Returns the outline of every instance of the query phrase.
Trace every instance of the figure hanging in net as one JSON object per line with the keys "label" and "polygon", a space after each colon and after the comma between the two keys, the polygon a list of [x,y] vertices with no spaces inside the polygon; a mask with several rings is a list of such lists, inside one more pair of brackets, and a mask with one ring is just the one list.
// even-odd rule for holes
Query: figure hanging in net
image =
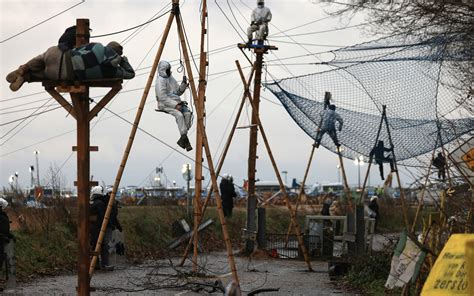
{"label": "figure hanging in net", "polygon": [[438,179],[440,179],[444,182],[446,179],[446,160],[442,153],[438,153],[437,157],[433,159],[432,163],[438,170]]}
{"label": "figure hanging in net", "polygon": [[395,171],[394,165],[393,158],[389,157],[385,157],[385,152],[391,152],[393,151],[393,147],[389,148],[385,148],[383,140],[379,140],[377,144],[371,151],[369,156],[375,160],[376,164],[380,165],[379,166],[380,175],[382,180],[384,180],[384,174],[383,163],[386,162],[390,164],[391,172]]}
{"label": "figure hanging in net", "polygon": [[257,8],[254,9],[251,15],[251,23],[247,30],[248,42],[249,47],[252,43],[253,37],[253,32],[256,32],[255,38],[259,45],[263,45],[263,41],[265,40],[268,35],[268,24],[271,20],[272,16],[271,12],[269,8],[264,6],[264,0],[257,0]]}
{"label": "figure hanging in net", "polygon": [[314,144],[316,148],[319,148],[320,143],[325,133],[329,135],[339,150],[340,144],[337,137],[336,124],[336,120],[338,123],[338,131],[341,132],[343,124],[343,120],[341,116],[336,112],[336,107],[334,104],[330,104],[327,109],[323,110],[320,114],[321,120],[320,119],[321,124],[316,136],[315,142]]}
{"label": "figure hanging in net", "polygon": [[192,124],[192,119],[193,115],[191,111],[188,107],[187,102],[180,99],[180,95],[182,95],[188,86],[187,78],[184,75],[180,86],[171,74],[171,65],[166,61],[161,60],[158,65],[158,75],[156,81],[155,88],[158,107],[156,111],[161,111],[174,116],[181,136],[180,137],[177,143],[179,146],[188,151],[192,150],[191,144],[187,136],[188,131]]}

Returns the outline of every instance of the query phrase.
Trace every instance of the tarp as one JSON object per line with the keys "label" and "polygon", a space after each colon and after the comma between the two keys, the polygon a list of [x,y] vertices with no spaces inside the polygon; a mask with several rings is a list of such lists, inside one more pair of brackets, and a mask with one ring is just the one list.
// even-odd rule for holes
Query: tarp
{"label": "tarp", "polygon": [[392,289],[396,287],[402,287],[409,282],[415,280],[418,274],[421,265],[424,260],[426,253],[420,249],[420,247],[408,237],[405,230],[401,235],[392,259],[390,273],[385,286],[388,289]]}
{"label": "tarp", "polygon": [[[474,241],[474,234],[452,234],[438,257],[424,285],[421,295],[426,296],[474,295],[474,291],[472,281],[474,277],[472,267],[474,261],[472,248]],[[469,268],[470,277],[471,281],[469,279],[468,272]],[[469,265],[467,263],[469,259]]]}

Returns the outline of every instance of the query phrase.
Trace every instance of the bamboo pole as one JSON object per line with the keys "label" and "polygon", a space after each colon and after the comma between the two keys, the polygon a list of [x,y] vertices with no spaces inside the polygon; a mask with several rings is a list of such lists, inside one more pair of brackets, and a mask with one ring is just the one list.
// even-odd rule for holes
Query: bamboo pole
{"label": "bamboo pole", "polygon": [[[197,273],[198,246],[199,240],[199,233],[198,229],[200,224],[202,214],[201,209],[201,193],[203,176],[202,178],[202,138],[201,129],[198,129],[196,135],[196,142],[195,173],[195,183],[194,206],[193,249],[193,258],[192,262],[193,266],[192,272]],[[203,118],[204,116],[206,84],[206,74],[207,58],[204,50],[206,29],[207,7],[207,0],[202,0],[201,23],[200,55],[199,77],[198,94],[197,103],[200,105],[195,107],[203,112]]]}
{"label": "bamboo pole", "polygon": [[[246,97],[245,92],[248,91],[250,83],[252,79],[254,73],[254,69],[253,67],[245,89],[244,94],[242,97],[240,105],[230,133],[227,139],[225,146],[223,150],[222,156],[218,164],[216,171],[216,175],[220,175],[221,169],[222,167],[229,149],[236,129],[244,106]],[[200,225],[202,221],[205,212],[210,199],[212,191],[212,187],[208,192],[205,200],[201,209],[201,215],[199,219],[197,224]],[[189,240],[184,252],[181,260],[178,266],[183,266],[186,259],[193,241],[194,233],[194,232]]]}
{"label": "bamboo pole", "polygon": [[345,171],[343,160],[342,156],[340,151],[341,147],[337,147],[337,153],[339,158],[340,164],[341,169],[343,178],[344,186],[345,191],[347,200],[349,205],[349,211],[352,212],[354,211],[352,200],[352,195],[348,184],[347,177]]}
{"label": "bamboo pole", "polygon": [[122,159],[114,184],[110,198],[107,207],[103,223],[102,224],[95,250],[89,269],[89,275],[91,278],[101,249],[102,243],[109,220],[113,204],[115,201],[116,193],[122,177],[134,140],[147,98],[157,67],[158,63],[160,59],[172,24],[175,14],[175,10],[179,5],[179,0],[172,0],[173,8],[169,17],[162,37],[161,42],[151,69],[135,118],[134,122],[125,151],[124,152]]}
{"label": "bamboo pole", "polygon": [[[227,225],[223,212],[222,206],[222,202],[217,184],[217,179],[208,142],[203,120],[204,114],[204,110],[197,108],[198,117],[197,124],[197,128],[201,130],[202,135],[202,139],[208,165],[210,172],[212,184],[213,192],[216,199],[218,213],[221,224],[229,262],[234,282],[240,291],[240,286],[235,262],[231,242],[228,234]],[[189,78],[192,93],[195,104],[195,106],[198,106],[197,101],[198,98],[193,76],[190,60],[184,34],[181,19],[177,15],[176,19],[179,37],[182,49],[185,60],[185,64]]]}
{"label": "bamboo pole", "polygon": [[[403,191],[402,184],[401,182],[397,164],[395,153],[396,152],[392,151],[393,161],[393,165],[395,169],[397,180],[400,190],[400,198],[402,206],[404,216],[405,226],[408,231],[409,228],[409,222],[408,220],[407,209],[405,201],[405,195]],[[388,120],[386,115],[385,118],[385,122],[388,136],[391,147],[394,149],[393,142],[391,136]]]}
{"label": "bamboo pole", "polygon": [[[420,212],[423,207],[424,203],[424,197],[426,189],[427,183],[429,179],[430,174],[432,165],[432,162],[431,160],[428,169],[428,170],[425,181],[423,185],[423,186],[419,203],[416,211],[413,223],[411,228],[411,232],[413,232],[415,231],[416,225],[418,218]],[[436,144],[437,146],[438,137],[435,144],[435,149],[433,149],[433,153],[432,154],[431,159],[432,161],[434,156],[436,149]]]}
{"label": "bamboo pole", "polygon": [[[315,150],[315,146],[313,144],[312,147],[310,155],[305,172],[303,180],[301,184],[301,189],[298,195],[295,207],[296,216],[298,212],[298,208],[301,197],[304,192],[305,185],[314,154]],[[285,248],[287,248],[289,240],[289,236],[291,231],[293,227],[293,220],[291,220],[288,228],[285,240]]]}
{"label": "bamboo pole", "polygon": [[[309,271],[313,271],[308,253],[303,239],[301,230],[299,225],[297,221],[296,213],[292,207],[289,199],[288,194],[284,185],[273,155],[264,129],[259,116],[258,111],[256,114],[256,120],[260,130],[263,139],[270,159],[280,186],[280,189],[285,197],[288,209],[289,209],[291,218],[295,227],[295,230],[299,244],[302,250],[304,258],[307,264]],[[237,60],[236,62],[237,67],[241,78],[244,84],[245,82],[243,72],[239,62]],[[252,106],[253,110],[256,110],[254,102],[250,93],[247,93],[247,97]]]}
{"label": "bamboo pole", "polygon": [[[371,167],[373,159],[373,155],[371,154],[370,153],[368,165],[367,172],[365,176],[360,196],[358,201],[357,204],[361,204],[363,201],[364,196],[367,182],[369,177]],[[374,147],[377,145],[382,127],[384,119],[386,115],[386,107],[384,104],[382,107],[382,114],[377,134]]]}

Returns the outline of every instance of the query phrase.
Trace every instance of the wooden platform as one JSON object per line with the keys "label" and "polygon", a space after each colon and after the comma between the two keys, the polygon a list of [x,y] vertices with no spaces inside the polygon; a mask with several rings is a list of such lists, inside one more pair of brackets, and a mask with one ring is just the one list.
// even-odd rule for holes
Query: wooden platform
{"label": "wooden platform", "polygon": [[254,44],[242,43],[238,43],[237,46],[241,49],[251,49],[267,51],[270,50],[278,50],[278,47],[271,45],[262,45]]}
{"label": "wooden platform", "polygon": [[48,80],[32,81],[35,82],[41,82],[45,89],[51,89],[56,88],[58,92],[70,92],[75,93],[84,92],[87,87],[105,87],[114,88],[121,87],[123,80],[122,78],[113,78],[111,79],[84,80],[80,81],[56,81]]}

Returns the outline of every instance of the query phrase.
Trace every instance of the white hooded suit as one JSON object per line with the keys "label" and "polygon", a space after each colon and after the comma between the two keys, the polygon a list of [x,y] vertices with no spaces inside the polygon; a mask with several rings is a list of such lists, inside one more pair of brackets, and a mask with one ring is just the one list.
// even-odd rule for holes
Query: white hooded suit
{"label": "white hooded suit", "polygon": [[256,40],[264,40],[268,34],[268,22],[270,22],[272,18],[271,10],[267,7],[263,6],[263,0],[262,2],[262,6],[259,5],[258,7],[254,9],[251,15],[251,23],[250,27],[248,27],[247,31],[248,39],[251,41],[253,32],[257,31],[256,36]]}
{"label": "white hooded suit", "polygon": [[191,126],[192,117],[192,113],[188,111],[182,112],[175,107],[181,102],[180,95],[183,94],[186,89],[187,85],[184,81],[179,85],[172,75],[168,76],[167,71],[171,66],[168,62],[161,60],[158,65],[158,75],[156,79],[155,88],[158,105],[158,110],[168,113],[174,116],[176,120],[180,134],[185,136]]}

